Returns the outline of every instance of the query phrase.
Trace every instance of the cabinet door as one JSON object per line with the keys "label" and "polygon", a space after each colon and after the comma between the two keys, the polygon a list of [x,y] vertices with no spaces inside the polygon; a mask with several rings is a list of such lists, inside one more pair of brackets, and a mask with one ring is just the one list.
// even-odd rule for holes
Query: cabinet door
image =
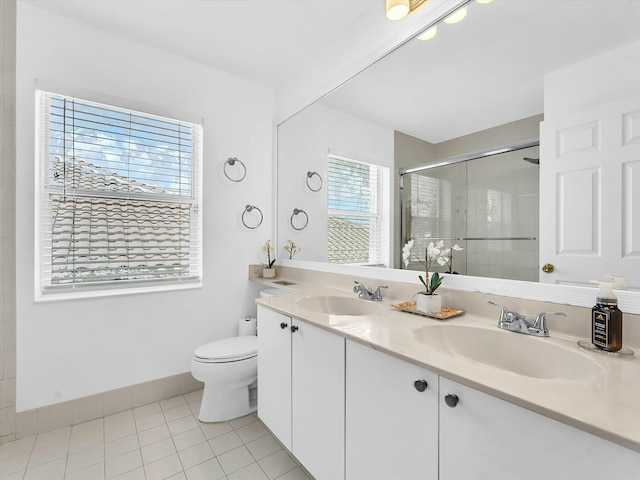
{"label": "cabinet door", "polygon": [[291,318],[258,305],[258,323],[259,327],[258,344],[258,416],[287,449],[291,450]]}
{"label": "cabinet door", "polygon": [[345,340],[341,337],[304,322],[299,322],[294,319],[294,326],[299,328],[292,333],[292,439],[293,447],[292,452],[316,480],[337,480],[344,479],[344,418]]}
{"label": "cabinet door", "polygon": [[[612,477],[623,478],[637,478],[640,467],[640,454],[559,422],[444,378],[440,376],[440,480],[493,480],[497,479],[524,480],[561,480],[574,479],[593,480]],[[446,394],[458,395],[458,404],[452,408],[445,403]]]}
{"label": "cabinet door", "polygon": [[411,364],[351,341],[347,341],[346,370],[346,479],[351,480],[416,480],[421,479],[434,480],[438,479],[438,379],[437,375]]}

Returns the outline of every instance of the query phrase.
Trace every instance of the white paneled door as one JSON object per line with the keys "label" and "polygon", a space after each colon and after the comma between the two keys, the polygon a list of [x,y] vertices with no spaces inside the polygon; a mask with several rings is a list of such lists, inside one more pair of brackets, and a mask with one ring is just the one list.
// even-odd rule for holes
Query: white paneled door
{"label": "white paneled door", "polygon": [[[541,125],[540,198],[541,215],[544,220],[540,224],[540,282],[560,284],[588,284],[591,279],[604,280],[606,275],[630,276],[630,287],[640,287],[640,279],[637,274],[640,269],[640,95],[605,104],[559,118],[545,121]],[[554,267],[550,273],[543,270],[545,263]]]}

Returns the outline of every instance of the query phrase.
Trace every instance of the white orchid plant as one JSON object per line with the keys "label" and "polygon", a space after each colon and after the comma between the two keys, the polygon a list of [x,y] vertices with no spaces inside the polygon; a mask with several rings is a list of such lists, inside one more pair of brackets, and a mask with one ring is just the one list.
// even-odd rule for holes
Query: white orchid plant
{"label": "white orchid plant", "polygon": [[289,255],[289,259],[292,259],[301,249],[300,247],[295,244],[292,240],[288,240],[284,247],[283,247],[285,251],[287,251]]}
{"label": "white orchid plant", "polygon": [[[453,252],[463,250],[463,247],[456,244],[451,247],[444,248],[444,241],[440,240],[436,242],[431,241],[425,249],[424,257],[417,257],[417,260],[422,264],[425,269],[425,277],[419,274],[419,279],[425,288],[424,294],[433,295],[442,282],[444,277],[437,272],[433,272],[430,276],[429,272],[435,261],[439,266],[447,266],[447,273],[452,273],[453,263]],[[403,253],[402,257],[406,269],[411,261],[411,250],[414,245],[414,240],[409,240],[403,248]]]}
{"label": "white orchid plant", "polygon": [[267,240],[263,246],[262,248],[262,252],[267,256],[267,263],[263,264],[267,269],[271,269],[276,261],[276,257],[271,258],[271,254],[274,250],[274,249],[271,244],[271,240]]}

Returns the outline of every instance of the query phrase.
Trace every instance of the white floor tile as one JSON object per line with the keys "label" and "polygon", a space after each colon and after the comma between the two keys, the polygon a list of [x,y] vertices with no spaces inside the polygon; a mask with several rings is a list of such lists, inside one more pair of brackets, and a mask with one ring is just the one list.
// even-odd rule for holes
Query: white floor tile
{"label": "white floor tile", "polygon": [[0,461],[8,458],[16,456],[21,454],[30,452],[34,445],[36,440],[36,436],[31,436],[33,437],[29,437],[4,444],[5,445],[0,446]]}
{"label": "white floor tile", "polygon": [[138,433],[139,432],[153,428],[162,425],[166,423],[164,416],[162,412],[158,412],[139,418],[137,418],[135,422]]}
{"label": "white floor tile", "polygon": [[202,389],[194,391],[184,394],[183,396],[187,402],[188,403],[192,403],[197,401],[201,401],[203,393]]}
{"label": "white floor tile", "polygon": [[137,433],[129,436],[106,444],[105,447],[105,458],[113,458],[132,451],[136,450],[140,447]]}
{"label": "white floor tile", "polygon": [[163,424],[148,430],[143,431],[138,433],[138,437],[139,443],[141,447],[160,441],[171,436],[167,425]]}
{"label": "white floor tile", "polygon": [[113,478],[112,480],[146,480],[145,472],[143,467],[140,467]]}
{"label": "white floor tile", "polygon": [[205,442],[189,448],[179,452],[179,456],[182,464],[185,470],[211,459],[215,456],[209,444],[205,440]]}
{"label": "white floor tile", "polygon": [[190,403],[188,404],[194,416],[198,417],[201,405],[201,401],[195,401],[197,402]]}
{"label": "white floor tile", "polygon": [[277,478],[277,480],[314,480],[309,476],[299,467],[298,467]]}
{"label": "white floor tile", "polygon": [[38,435],[33,448],[35,450],[48,447],[56,444],[69,441],[71,432],[71,427],[66,427],[59,429]]}
{"label": "white floor tile", "polygon": [[233,431],[233,428],[230,423],[226,422],[221,422],[219,423],[214,423],[202,424],[200,427],[203,432],[205,436],[208,440]]}
{"label": "white floor tile", "polygon": [[246,426],[236,429],[236,432],[243,442],[247,443],[259,438],[268,434],[268,432],[265,427],[261,423],[257,421]]}
{"label": "white floor tile", "polygon": [[3,480],[23,480],[24,475],[24,471],[20,471],[20,472],[9,474],[6,476],[1,476],[0,478]]}
{"label": "white floor tile", "polygon": [[187,480],[186,474],[183,472],[181,472],[168,478],[167,480]]}
{"label": "white floor tile", "polygon": [[27,469],[25,473],[24,480],[53,480],[65,473],[66,458],[59,458],[59,459]]}
{"label": "white floor tile", "polygon": [[77,471],[104,461],[104,447],[97,447],[92,449],[82,451],[68,456],[67,461],[66,472],[68,473]]}
{"label": "white floor tile", "polygon": [[177,450],[180,451],[207,441],[201,429],[200,428],[196,428],[179,434],[172,437]]}
{"label": "white floor tile", "polygon": [[173,454],[173,455],[166,457],[151,463],[144,466],[146,480],[164,480],[182,471],[183,469],[177,454]]}
{"label": "white floor tile", "polygon": [[167,423],[172,436],[176,435],[192,429],[200,425],[198,423],[193,415],[190,415]]}
{"label": "white floor tile", "polygon": [[105,480],[105,469],[104,462],[100,462],[91,466],[72,472],[67,471],[64,478],[66,480]]}
{"label": "white floor tile", "polygon": [[145,465],[169,456],[175,454],[176,450],[173,442],[171,438],[166,439],[141,448],[142,460]]}
{"label": "white floor tile", "polygon": [[217,458],[226,474],[228,475],[250,464],[255,462],[255,460],[247,448],[244,445],[235,449],[218,456]]}
{"label": "white floor tile", "polygon": [[104,435],[106,443],[113,441],[132,435],[137,432],[135,424],[132,410],[129,410],[105,417],[104,422]]}
{"label": "white floor tile", "polygon": [[209,444],[210,444],[216,456],[218,456],[244,444],[234,430],[230,432],[219,436],[209,440]]}
{"label": "white floor tile", "polygon": [[260,467],[257,463],[253,463],[235,472],[228,475],[228,480],[269,480],[267,476]]}
{"label": "white floor tile", "polygon": [[284,450],[280,450],[272,454],[257,461],[270,480],[273,480],[296,468],[298,466],[294,459]]}
{"label": "white floor tile", "polygon": [[69,444],[66,442],[56,444],[33,451],[31,454],[27,468],[31,468],[43,464],[62,458],[66,460]]}
{"label": "white floor tile", "polygon": [[178,419],[188,416],[193,416],[192,411],[186,403],[169,409],[164,410],[164,415],[167,422],[171,422]]}
{"label": "white floor tile", "polygon": [[171,409],[178,406],[187,404],[186,398],[182,395],[177,396],[162,400],[159,402],[162,409],[164,411]]}
{"label": "white floor tile", "polygon": [[185,471],[188,480],[218,480],[225,477],[225,473],[217,460],[215,458],[198,465]]}
{"label": "white floor tile", "polygon": [[162,412],[162,410],[159,402],[155,402],[153,403],[134,408],[133,412],[135,419],[143,418],[143,417]]}
{"label": "white floor tile", "polygon": [[256,460],[259,460],[278,451],[282,448],[272,435],[268,434],[253,441],[244,443]]}
{"label": "white floor tile", "polygon": [[142,458],[139,450],[134,450],[134,451],[109,459],[105,461],[106,478],[109,479],[130,471],[142,466]]}
{"label": "white floor tile", "polygon": [[21,472],[25,470],[27,466],[30,454],[27,452],[1,460],[0,461],[0,471],[7,475],[16,473],[17,472]]}
{"label": "white floor tile", "polygon": [[237,429],[245,426],[255,422],[257,421],[257,418],[254,413],[235,419],[231,420],[230,423],[234,429]]}

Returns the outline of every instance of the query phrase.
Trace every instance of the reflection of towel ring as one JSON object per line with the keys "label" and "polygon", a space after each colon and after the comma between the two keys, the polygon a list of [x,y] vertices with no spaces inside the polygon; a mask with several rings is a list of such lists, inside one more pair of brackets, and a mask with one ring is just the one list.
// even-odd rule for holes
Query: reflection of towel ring
{"label": "reflection of towel ring", "polygon": [[[308,225],[309,219],[308,215],[307,214],[304,210],[295,208],[294,209],[290,219],[291,226],[296,230],[303,230]],[[299,228],[295,226],[294,226],[293,222],[294,216],[295,216],[301,213],[305,215],[305,222],[303,226]]]}
{"label": "reflection of towel ring", "polygon": [[[251,229],[255,229],[260,226],[263,220],[263,216],[262,212],[257,206],[251,205],[246,205],[245,209],[242,215],[242,222],[245,227]],[[254,226],[249,226],[245,221],[245,213],[250,212],[255,209],[256,210],[257,210],[260,215],[260,219],[258,223]]]}
{"label": "reflection of towel ring", "polygon": [[[313,192],[317,192],[321,190],[323,185],[322,177],[315,171],[308,171],[305,179],[307,187]],[[309,181],[314,176],[318,177],[320,182],[320,186],[316,189],[312,188],[310,184],[309,185]]]}
{"label": "reflection of towel ring", "polygon": [[[225,163],[223,169],[225,176],[230,180],[234,182],[241,182],[246,176],[247,170],[245,164],[241,161],[234,157],[233,158],[229,158]],[[231,165],[231,166],[235,165],[236,161],[237,162],[242,166],[243,172],[241,177],[236,179],[229,176],[226,169],[227,165]]]}

